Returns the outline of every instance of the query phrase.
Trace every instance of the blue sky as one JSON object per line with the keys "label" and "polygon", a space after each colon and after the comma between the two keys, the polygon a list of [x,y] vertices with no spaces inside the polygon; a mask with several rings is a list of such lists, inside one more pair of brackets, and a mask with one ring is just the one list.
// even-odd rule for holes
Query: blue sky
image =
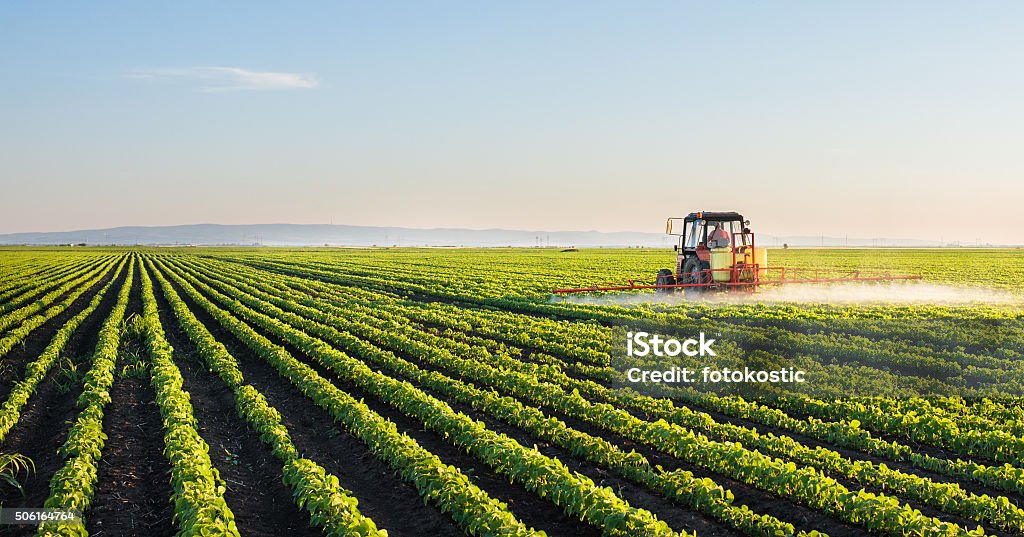
{"label": "blue sky", "polygon": [[[758,230],[780,234],[823,234],[1023,243],[1024,185],[1024,3],[1016,2],[794,2],[513,2],[212,3],[7,3],[0,7],[0,178],[5,196],[0,233],[132,225],[283,222],[445,227],[659,231],[665,218],[695,210],[742,210]],[[966,225],[957,215],[988,213],[985,225]]]}

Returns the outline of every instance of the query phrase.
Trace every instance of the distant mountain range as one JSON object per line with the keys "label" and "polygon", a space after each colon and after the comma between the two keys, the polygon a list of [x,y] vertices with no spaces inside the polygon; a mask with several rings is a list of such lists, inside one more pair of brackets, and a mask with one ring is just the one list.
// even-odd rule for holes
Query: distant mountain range
{"label": "distant mountain range", "polygon": [[[401,246],[432,247],[451,246],[474,247],[529,247],[540,246],[563,247],[671,247],[674,241],[664,234],[636,232],[560,231],[537,231],[494,229],[481,230],[449,228],[417,229],[413,228],[307,224],[269,224],[237,225],[198,224],[188,225],[144,227],[138,226],[56,232],[0,234],[0,245],[55,245],[84,243],[90,245],[193,245],[202,246],[225,245],[248,246]],[[758,235],[758,242],[765,246],[892,246],[915,247],[956,246],[935,241],[909,239]]]}

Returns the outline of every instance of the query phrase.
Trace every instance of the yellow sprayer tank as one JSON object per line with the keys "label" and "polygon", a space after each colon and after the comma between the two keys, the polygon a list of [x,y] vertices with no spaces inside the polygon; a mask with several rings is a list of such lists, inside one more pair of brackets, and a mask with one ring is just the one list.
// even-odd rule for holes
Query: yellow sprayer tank
{"label": "yellow sprayer tank", "polygon": [[767,258],[767,249],[762,247],[745,246],[743,249],[743,262],[746,264],[756,264],[757,266],[758,277],[764,277],[767,272],[768,263]]}
{"label": "yellow sprayer tank", "polygon": [[719,270],[722,269],[731,269],[733,260],[733,251],[732,247],[720,247],[711,249],[710,258],[710,267],[712,270],[713,281],[718,282],[726,282],[731,280],[731,270]]}

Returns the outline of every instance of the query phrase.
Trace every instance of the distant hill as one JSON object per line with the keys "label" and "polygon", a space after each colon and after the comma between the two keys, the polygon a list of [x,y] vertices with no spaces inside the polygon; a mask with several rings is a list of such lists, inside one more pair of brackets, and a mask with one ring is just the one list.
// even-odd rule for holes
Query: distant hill
{"label": "distant hill", "polygon": [[[52,245],[85,243],[91,245],[188,245],[345,246],[401,246],[530,247],[535,246],[616,247],[637,246],[670,248],[675,241],[661,233],[577,231],[537,231],[494,229],[479,230],[451,228],[418,229],[412,228],[306,224],[266,224],[238,225],[197,224],[189,225],[145,227],[138,226],[56,232],[0,234],[0,245]],[[924,247],[942,245],[937,241],[906,239],[875,239],[835,237],[758,235],[758,242],[765,246],[885,246]]]}
{"label": "distant hill", "polygon": [[422,229],[410,228],[304,224],[265,224],[243,225],[198,224],[191,225],[148,227],[139,226],[55,232],[21,233],[0,235],[0,244],[53,245],[75,243],[124,245],[248,245],[287,246],[464,246],[498,247],[509,246],[629,246],[636,245],[667,246],[671,244],[661,234],[625,232],[568,231],[554,232],[495,229],[481,230],[446,228]]}

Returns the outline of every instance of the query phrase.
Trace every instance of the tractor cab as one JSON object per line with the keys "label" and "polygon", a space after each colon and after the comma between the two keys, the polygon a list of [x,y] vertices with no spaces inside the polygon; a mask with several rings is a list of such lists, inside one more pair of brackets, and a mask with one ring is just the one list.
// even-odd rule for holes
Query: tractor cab
{"label": "tractor cab", "polygon": [[750,231],[745,227],[750,224],[737,212],[694,212],[683,218],[668,218],[666,233],[679,237],[675,249],[681,255],[693,255],[702,250],[731,245],[731,236],[738,235],[745,239],[742,233]]}
{"label": "tractor cab", "polygon": [[749,229],[749,221],[737,212],[695,212],[683,217],[668,218],[666,225],[666,233],[678,237],[674,248],[677,253],[677,263],[674,273],[666,268],[658,273],[657,285],[689,284],[711,284],[721,281],[729,281],[733,279],[733,275],[719,269],[713,261],[713,255],[723,256],[727,252],[732,259],[734,252],[753,247],[753,235]]}

